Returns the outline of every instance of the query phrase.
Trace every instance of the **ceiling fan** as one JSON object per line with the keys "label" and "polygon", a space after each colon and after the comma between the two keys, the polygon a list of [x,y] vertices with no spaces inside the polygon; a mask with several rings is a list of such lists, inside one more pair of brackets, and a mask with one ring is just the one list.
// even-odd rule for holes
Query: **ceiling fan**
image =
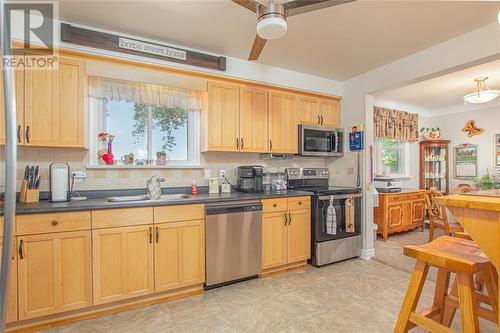
{"label": "ceiling fan", "polygon": [[260,2],[255,0],[231,0],[235,3],[245,8],[254,12],[258,15],[257,24],[257,32],[248,60],[257,60],[265,45],[268,40],[277,39],[283,37],[287,31],[287,17],[338,5],[355,1],[356,0],[294,0],[290,1],[276,0],[260,0]]}

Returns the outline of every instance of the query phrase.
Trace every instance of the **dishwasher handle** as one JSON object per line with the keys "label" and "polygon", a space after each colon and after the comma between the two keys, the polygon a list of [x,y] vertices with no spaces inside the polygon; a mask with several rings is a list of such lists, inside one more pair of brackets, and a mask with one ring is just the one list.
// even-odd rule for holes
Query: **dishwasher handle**
{"label": "dishwasher handle", "polygon": [[206,207],[206,215],[212,215],[229,214],[245,212],[258,211],[262,211],[262,203],[246,203],[244,204],[232,204],[218,205],[214,205]]}

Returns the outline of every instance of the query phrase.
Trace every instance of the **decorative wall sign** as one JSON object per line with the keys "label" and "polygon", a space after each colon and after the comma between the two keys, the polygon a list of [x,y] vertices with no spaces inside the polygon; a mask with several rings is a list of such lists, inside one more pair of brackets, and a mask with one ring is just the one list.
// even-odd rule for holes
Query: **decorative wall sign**
{"label": "decorative wall sign", "polygon": [[156,44],[93,30],[76,27],[65,23],[61,23],[61,39],[63,42],[76,44],[89,47],[135,55],[157,59],[181,63],[194,66],[224,71],[226,70],[226,58],[182,49],[165,45]]}
{"label": "decorative wall sign", "polygon": [[477,145],[469,144],[465,143],[455,147],[455,172],[454,174],[455,178],[464,178],[477,177],[477,157],[478,149]]}
{"label": "decorative wall sign", "polygon": [[464,132],[468,132],[468,137],[471,137],[482,134],[484,131],[484,129],[476,127],[475,122],[475,120],[469,120],[465,125],[463,129],[461,130]]}

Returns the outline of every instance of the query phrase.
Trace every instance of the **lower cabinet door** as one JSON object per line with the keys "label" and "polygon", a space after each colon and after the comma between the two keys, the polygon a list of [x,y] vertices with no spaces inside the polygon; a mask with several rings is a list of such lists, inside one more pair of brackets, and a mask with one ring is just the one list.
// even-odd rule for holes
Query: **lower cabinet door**
{"label": "lower cabinet door", "polygon": [[[9,275],[9,280],[7,290],[7,305],[6,322],[8,323],[17,321],[18,312],[17,309],[17,266],[16,259],[17,257],[14,248],[11,257],[12,258],[11,263]],[[2,253],[3,238],[0,237],[0,261],[1,263]],[[13,248],[17,247],[16,246],[17,243],[14,239],[13,244]]]}
{"label": "lower cabinet door", "polygon": [[19,319],[21,320],[92,306],[91,231],[80,231],[18,237],[18,279],[19,301]]}
{"label": "lower cabinet door", "polygon": [[305,210],[289,211],[289,220],[287,230],[287,262],[290,263],[310,259],[311,241],[311,235],[310,228],[311,230],[310,209]]}
{"label": "lower cabinet door", "polygon": [[166,291],[181,287],[203,283],[205,280],[205,245],[204,224],[204,220],[196,220],[182,222],[166,223],[155,225],[155,292]]}
{"label": "lower cabinet door", "polygon": [[389,228],[397,228],[402,226],[403,224],[403,204],[398,204],[396,205],[392,205],[388,206],[388,224]]}
{"label": "lower cabinet door", "polygon": [[265,269],[286,264],[287,257],[286,256],[286,237],[287,239],[286,230],[287,212],[266,213],[263,214],[262,241],[262,268]]}
{"label": "lower cabinet door", "polygon": [[93,255],[93,275],[94,305],[112,302],[134,297],[150,294],[154,292],[153,255],[153,225],[142,225],[138,226],[100,229],[92,231]]}
{"label": "lower cabinet door", "polygon": [[411,203],[411,223],[416,224],[420,224],[424,223],[425,213],[425,202],[423,201],[415,201]]}

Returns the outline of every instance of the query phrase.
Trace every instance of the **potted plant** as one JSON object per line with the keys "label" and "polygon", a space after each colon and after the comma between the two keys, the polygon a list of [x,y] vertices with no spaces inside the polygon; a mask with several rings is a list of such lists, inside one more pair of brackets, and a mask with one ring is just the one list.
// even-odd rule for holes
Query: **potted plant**
{"label": "potted plant", "polygon": [[156,154],[156,164],[159,165],[166,165],[168,161],[167,154],[163,151],[158,151]]}
{"label": "potted plant", "polygon": [[438,127],[422,127],[420,131],[421,132],[424,139],[432,140],[439,139],[441,136],[440,128]]}

